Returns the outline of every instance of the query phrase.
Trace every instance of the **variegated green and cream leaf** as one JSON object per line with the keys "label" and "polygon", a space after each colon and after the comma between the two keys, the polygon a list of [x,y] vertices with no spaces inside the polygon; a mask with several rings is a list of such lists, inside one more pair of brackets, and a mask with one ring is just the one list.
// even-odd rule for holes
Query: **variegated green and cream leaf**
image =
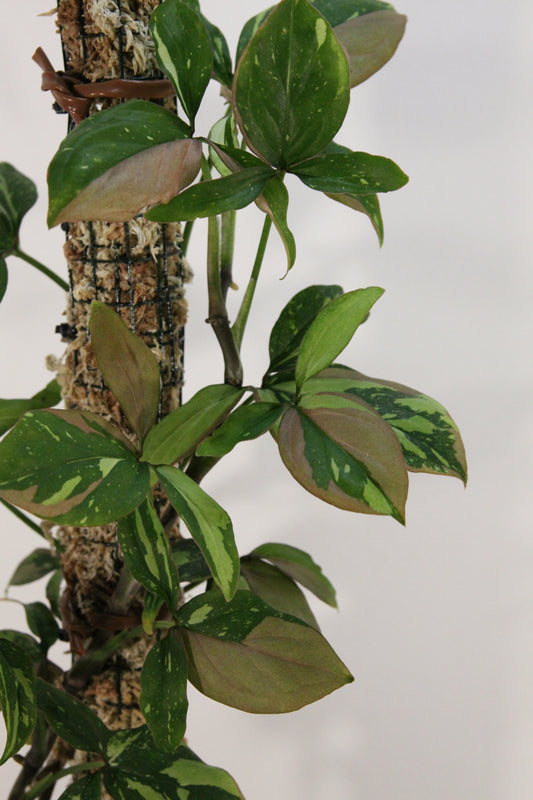
{"label": "variegated green and cream leaf", "polygon": [[6,638],[0,635],[0,705],[3,715],[7,734],[4,750],[0,760],[0,764],[4,763],[18,751],[27,741],[34,727],[36,718],[36,708],[34,686],[34,669],[32,660],[23,648]]}
{"label": "variegated green and cream leaf", "polygon": [[322,601],[335,608],[337,607],[336,594],[335,590],[328,578],[324,575],[320,566],[316,564],[310,555],[304,551],[291,545],[271,542],[261,545],[253,550],[249,555],[256,558],[265,559],[317,596]]}
{"label": "variegated green and cream leaf", "polygon": [[211,571],[213,578],[221,590],[226,600],[230,600],[236,590],[239,577],[239,557],[235,542],[233,528],[230,518],[225,510],[197,484],[183,472],[173,467],[163,466],[157,468],[157,473],[171,503],[185,524],[202,553]]}
{"label": "variegated green and cream leaf", "polygon": [[174,752],[181,742],[185,734],[188,705],[187,694],[187,662],[186,655],[180,642],[170,631],[165,638],[155,644],[146,657],[142,670],[141,679],[140,707],[158,748],[169,753]]}
{"label": "variegated green and cream leaf", "polygon": [[97,415],[89,412],[47,410],[27,413],[0,443],[0,496],[8,502],[44,519],[50,519],[61,524],[92,526],[113,522],[134,509],[146,495],[149,487],[149,466],[138,462],[132,446],[116,427]]}
{"label": "variegated green and cream leaf", "polygon": [[76,781],[67,788],[57,800],[101,800],[102,791],[101,784],[101,776],[99,772],[86,776]]}
{"label": "variegated green and cream leaf", "polygon": [[94,753],[104,753],[110,731],[92,710],[85,704],[66,692],[37,677],[36,684],[36,691],[37,705],[46,715],[50,728],[60,737],[77,749]]}

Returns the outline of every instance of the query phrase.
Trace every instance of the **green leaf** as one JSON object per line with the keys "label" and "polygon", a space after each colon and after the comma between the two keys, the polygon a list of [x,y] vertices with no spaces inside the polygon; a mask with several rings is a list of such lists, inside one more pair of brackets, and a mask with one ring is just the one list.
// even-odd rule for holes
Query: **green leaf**
{"label": "green leaf", "polygon": [[170,546],[162,525],[156,513],[151,501],[147,498],[130,514],[120,520],[117,527],[117,533],[126,563],[134,577],[151,592],[163,598],[172,611],[176,606],[179,592],[179,578],[171,555]]}
{"label": "green leaf", "polygon": [[335,28],[335,33],[347,56],[350,69],[350,84],[352,88],[362,83],[384,66],[393,56],[404,34],[407,21],[407,17],[399,14],[392,10],[381,10],[349,20]]}
{"label": "green leaf", "polygon": [[103,111],[84,120],[63,140],[48,169],[49,203],[48,223],[50,227],[66,221],[103,219],[107,221],[125,221],[130,219],[144,207],[157,202],[165,202],[194,179],[199,170],[201,159],[201,142],[189,140],[189,128],[171,112],[151,102],[140,100],[132,100]]}
{"label": "green leaf", "polygon": [[56,617],[60,618],[61,616],[59,607],[60,589],[63,578],[63,575],[61,569],[57,569],[50,578],[46,586],[46,595],[52,611]]}
{"label": "green leaf", "polygon": [[389,3],[378,0],[310,0],[316,9],[324,16],[333,27],[338,26],[348,20],[357,18],[374,12],[394,8]]}
{"label": "green leaf", "polygon": [[178,0],[167,0],[155,9],[150,18],[150,33],[154,42],[157,60],[160,66],[169,77],[175,89],[182,106],[193,128],[195,117],[210,79],[213,66],[212,45],[204,23],[198,13],[187,4]]}
{"label": "green leaf", "polygon": [[81,779],[76,781],[69,786],[63,794],[57,800],[101,800],[101,780],[100,773],[96,773],[88,775]]}
{"label": "green leaf", "polygon": [[225,510],[190,478],[184,473],[172,467],[162,466],[157,468],[158,475],[171,503],[189,530],[193,538],[199,547],[211,571],[213,578],[220,588],[227,601],[232,597],[236,589],[239,577],[239,557],[235,543],[231,520]]}
{"label": "green leaf", "polygon": [[179,620],[189,662],[189,678],[197,689],[209,697],[230,706],[254,713],[281,713],[295,710],[328,694],[353,679],[350,673],[318,631],[295,617],[272,608],[250,591],[238,591],[230,603],[226,603],[218,591],[214,590],[194,598],[180,609]]}
{"label": "green leaf", "polygon": [[330,364],[349,343],[360,324],[364,322],[374,304],[381,296],[384,290],[378,287],[370,287],[350,292],[334,299],[320,311],[307,330],[302,338],[296,363],[295,374],[296,385],[299,390],[305,381]]}
{"label": "green leaf", "polygon": [[287,272],[291,269],[294,264],[296,257],[296,247],[294,237],[287,224],[287,214],[289,197],[288,192],[284,184],[282,175],[276,175],[267,182],[262,193],[256,200],[258,207],[270,216],[280,236],[287,255]]}
{"label": "green leaf", "polygon": [[6,639],[11,642],[24,651],[29,659],[34,663],[40,662],[43,654],[39,643],[30,635],[26,633],[14,630],[6,629],[0,631],[0,640]]}
{"label": "green leaf", "polygon": [[236,54],[236,59],[237,65],[240,60],[245,50],[255,33],[275,7],[272,6],[260,12],[246,22],[240,34]]}
{"label": "green leaf", "polygon": [[464,446],[457,426],[445,408],[438,402],[416,390],[398,383],[369,377],[354,370],[334,365],[306,384],[306,391],[340,391],[360,398],[377,411],[394,430],[399,440],[408,469],[412,471],[455,476],[467,483],[467,466]]}
{"label": "green leaf", "polygon": [[271,607],[295,617],[318,630],[318,624],[303,593],[292,579],[276,567],[256,558],[246,557],[241,560],[241,573],[251,590]]}
{"label": "green leaf", "polygon": [[182,192],[172,200],[164,205],[159,205],[153,208],[145,215],[148,220],[159,222],[185,221],[208,216],[215,216],[225,212],[242,208],[250,204],[263,190],[267,182],[274,174],[273,170],[267,166],[259,166],[244,169],[234,174],[208,181],[198,183]]}
{"label": "green leaf", "polygon": [[159,365],[154,355],[141,338],[133,333],[114,310],[105,304],[92,301],[89,327],[91,345],[104,380],[118,401],[125,415],[141,442],[156,421],[160,397],[160,374]]}
{"label": "green leaf", "polygon": [[270,163],[285,169],[317,154],[329,144],[342,124],[349,104],[349,69],[345,54],[329,24],[306,0],[282,0],[268,16],[262,26],[258,28],[239,61],[235,76],[233,99],[235,116],[250,148]]}
{"label": "green leaf", "polygon": [[364,195],[394,191],[402,187],[408,182],[408,176],[390,159],[361,152],[335,153],[321,153],[290,170],[299,177],[310,188],[327,193]]}
{"label": "green leaf", "polygon": [[142,614],[142,624],[144,632],[150,637],[154,631],[154,624],[157,618],[163,604],[163,599],[157,595],[147,592],[145,596]]}
{"label": "green leaf", "polygon": [[224,384],[218,384],[205,387],[198,392],[188,401],[163,418],[150,432],[146,438],[141,459],[154,465],[163,464],[171,464],[180,460],[194,451],[199,442],[210,434],[228,414],[244,393],[242,389]]}
{"label": "green leaf", "polygon": [[[237,132],[233,114],[230,112],[215,123],[210,130],[208,138],[210,145],[210,160],[214,167],[221,176],[226,176],[238,170],[231,167],[226,163],[228,159],[224,159],[224,150],[227,146],[231,151],[244,152],[238,150],[239,144]],[[234,163],[232,166],[239,167],[238,163]],[[257,166],[261,164],[256,163]]]}
{"label": "green leaf", "polygon": [[283,406],[278,403],[265,403],[261,402],[241,406],[234,411],[223,424],[201,443],[197,450],[198,456],[211,456],[220,457],[228,453],[240,442],[254,439],[270,430],[283,411]]}
{"label": "green leaf", "polygon": [[320,311],[335,298],[343,294],[341,287],[333,285],[329,286],[314,285],[306,288],[296,294],[283,309],[271,332],[269,343],[269,349],[270,359],[269,372],[276,372],[283,369],[294,369],[302,338]]}
{"label": "green leaf", "polygon": [[167,752],[173,752],[181,742],[185,734],[188,705],[187,696],[187,662],[184,650],[178,639],[169,632],[167,636],[159,642],[149,651],[142,670],[141,682],[140,707],[153,736],[156,747]]}
{"label": "green leaf", "polygon": [[61,390],[56,380],[52,380],[45,388],[37,393],[32,397],[28,399],[0,399],[0,435],[8,430],[19,420],[22,415],[28,411],[51,407],[57,405],[61,400]]}
{"label": "green leaf", "polygon": [[1,287],[3,282],[4,290],[7,283],[7,273],[3,259],[15,250],[18,246],[20,225],[26,213],[30,210],[37,200],[37,190],[35,184],[11,165],[5,162],[0,162],[0,259],[3,263],[2,276],[0,276],[0,300],[3,293]]}
{"label": "green leaf", "polygon": [[379,200],[377,195],[373,194],[365,195],[357,195],[346,193],[325,193],[329,198],[359,212],[363,213],[369,218],[377,234],[380,246],[382,246],[384,239],[384,229]]}
{"label": "green leaf", "polygon": [[65,691],[61,690],[37,677],[36,684],[37,705],[46,715],[49,725],[56,735],[60,737],[77,749],[101,754],[105,754],[105,749],[110,732],[104,724],[90,708]]}
{"label": "green leaf", "polygon": [[0,255],[0,302],[1,302],[5,294],[7,288],[8,280],[8,276],[7,265],[5,259]]}
{"label": "green leaf", "polygon": [[213,77],[226,87],[231,88],[233,78],[232,63],[228,45],[224,36],[220,29],[214,25],[201,14],[201,18],[204,24],[211,43],[213,62]]}
{"label": "green leaf", "polygon": [[209,568],[201,551],[196,543],[193,539],[181,539],[172,545],[172,555],[180,576],[181,582],[190,582],[195,583],[207,580],[211,575]]}
{"label": "green leaf", "polygon": [[0,443],[0,497],[44,519],[51,519],[61,524],[85,526],[100,525],[115,521],[135,508],[146,495],[149,487],[149,467],[145,464],[140,464],[128,441],[117,428],[95,414],[87,412],[50,410],[27,413]]}
{"label": "green leaf", "polygon": [[348,396],[325,394],[305,396],[307,408],[289,409],[283,417],[277,433],[278,446],[282,460],[295,479],[307,490],[322,500],[345,510],[388,515],[403,523],[408,484],[407,473],[400,446],[392,428],[375,412],[363,402]]}
{"label": "green leaf", "polygon": [[9,581],[8,586],[17,586],[26,584],[38,580],[59,567],[59,558],[51,552],[49,548],[37,548],[29,555],[22,560],[13,573]]}
{"label": "green leaf", "polygon": [[41,641],[42,650],[46,653],[51,646],[56,642],[59,636],[59,627],[52,613],[48,607],[40,602],[35,602],[24,605],[28,627]]}
{"label": "green leaf", "polygon": [[4,763],[18,751],[26,742],[34,727],[36,719],[36,710],[34,690],[34,670],[32,661],[21,647],[3,636],[0,639],[0,704],[4,718],[7,734],[4,751],[0,760],[0,764]]}
{"label": "green leaf", "polygon": [[265,559],[271,562],[278,568],[313,593],[324,602],[336,609],[337,605],[335,589],[309,554],[298,548],[283,543],[267,543],[254,549],[250,554],[253,557]]}

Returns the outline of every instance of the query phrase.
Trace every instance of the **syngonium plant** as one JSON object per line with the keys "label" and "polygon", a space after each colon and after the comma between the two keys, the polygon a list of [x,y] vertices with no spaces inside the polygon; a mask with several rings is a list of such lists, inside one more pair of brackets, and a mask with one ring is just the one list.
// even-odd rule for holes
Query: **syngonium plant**
{"label": "syngonium plant", "polygon": [[[196,0],[166,0],[153,12],[150,28],[160,66],[173,83],[183,118],[147,101],[131,100],[81,122],[64,140],[49,167],[49,225],[78,220],[126,220],[141,212],[154,222],[187,221],[186,242],[194,219],[208,217],[207,263],[209,319],[220,344],[225,382],[205,386],[179,408],[159,420],[160,374],[155,356],[109,307],[94,301],[90,319],[91,344],[104,380],[120,404],[131,433],[127,434],[95,413],[50,408],[60,401],[55,383],[29,400],[1,400],[0,487],[2,502],[33,525],[23,511],[61,525],[94,526],[115,522],[126,570],[146,593],[141,628],[110,636],[102,653],[88,653],[80,659],[103,659],[127,637],[154,636],[142,673],[140,702],[146,726],[112,733],[89,708],[60,687],[61,672],[46,656],[59,635],[57,599],[61,580],[58,557],[44,547],[36,550],[14,571],[11,586],[53,573],[47,591],[49,605],[34,602],[26,607],[29,629],[36,635],[4,631],[0,637],[0,694],[8,735],[2,762],[15,755],[38,725],[93,756],[89,762],[68,767],[60,774],[83,774],[61,795],[62,800],[99,800],[102,783],[113,798],[239,798],[241,793],[228,773],[205,764],[186,747],[187,680],[212,699],[253,713],[278,713],[296,710],[353,680],[349,671],[324,638],[299,585],[335,607],[335,590],[310,555],[288,544],[267,543],[240,557],[229,514],[198,485],[205,474],[238,444],[270,432],[286,468],[304,488],[326,502],[349,511],[389,515],[403,524],[410,470],[467,478],[465,456],[458,429],[443,406],[424,394],[394,382],[369,377],[336,361],[384,291],[376,286],[344,292],[338,285],[313,285],[297,293],[281,312],[268,341],[269,364],[260,387],[244,384],[240,350],[271,225],[275,226],[286,250],[288,271],[296,261],[295,239],[287,223],[288,193],[283,179],[290,172],[312,189],[367,215],[382,242],[384,231],[377,194],[401,188],[408,178],[390,159],[350,150],[334,141],[348,110],[350,90],[390,60],[403,34],[406,20],[387,3],[367,0],[284,0],[245,23],[238,45],[235,71],[223,33],[204,17]],[[265,217],[257,254],[235,323],[230,325],[226,305],[236,210],[255,202]],[[0,279],[6,287],[5,256],[20,254],[17,229],[35,198],[31,182],[7,164],[0,167]],[[211,79],[218,81],[228,106],[206,136],[195,134],[195,118]],[[44,797],[59,775],[42,775],[21,798]],[[164,489],[175,512],[163,522],[155,510],[154,491]],[[178,516],[191,535],[171,547],[166,533]]]}

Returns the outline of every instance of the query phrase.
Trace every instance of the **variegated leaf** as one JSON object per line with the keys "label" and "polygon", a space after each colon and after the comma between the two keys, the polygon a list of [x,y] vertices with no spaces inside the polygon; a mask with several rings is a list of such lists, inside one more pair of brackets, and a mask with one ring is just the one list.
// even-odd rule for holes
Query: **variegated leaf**
{"label": "variegated leaf", "polygon": [[184,582],[198,583],[207,580],[211,575],[209,568],[203,555],[199,547],[193,539],[181,539],[172,545],[172,555],[179,572],[180,580]]}
{"label": "variegated leaf", "polygon": [[250,555],[257,558],[266,559],[329,605],[336,608],[337,606],[335,589],[322,571],[321,567],[315,563],[309,554],[298,548],[283,543],[267,543],[254,549]]}
{"label": "variegated leaf", "polygon": [[276,567],[260,559],[249,556],[241,559],[241,574],[252,591],[273,608],[293,616],[318,630],[319,626],[303,593],[294,581],[286,574]]}
{"label": "variegated leaf", "polygon": [[89,707],[66,692],[61,690],[37,677],[36,684],[36,691],[37,705],[44,713],[52,730],[60,737],[77,749],[94,753],[104,753],[110,731],[98,717]]}
{"label": "variegated leaf", "polygon": [[324,152],[297,165],[292,170],[304,184],[315,190],[327,193],[352,194],[358,196],[395,191],[403,187],[409,180],[407,175],[391,159],[362,152]]}
{"label": "variegated leaf", "polygon": [[0,635],[0,704],[4,718],[7,734],[4,750],[0,762],[2,764],[15,754],[26,742],[34,728],[36,717],[36,707],[34,689],[34,667],[31,659],[21,647]]}
{"label": "variegated leaf", "polygon": [[187,693],[187,659],[181,643],[170,631],[165,638],[155,644],[146,657],[142,670],[141,679],[140,707],[158,748],[169,753],[174,752],[181,742],[185,733],[188,706]]}
{"label": "variegated leaf", "polygon": [[45,519],[50,519],[61,524],[93,526],[115,521],[135,508],[146,495],[149,485],[149,467],[139,462],[131,445],[118,429],[96,414],[88,412],[47,410],[27,413],[0,443],[0,496],[9,502]]}
{"label": "variegated leaf", "polygon": [[64,793],[57,800],[101,800],[102,793],[101,786],[101,777],[99,773],[95,773],[84,777],[76,781],[68,787]]}
{"label": "variegated leaf", "polygon": [[189,679],[202,693],[224,704],[254,713],[281,713],[295,710],[317,700],[354,679],[348,670],[319,632],[295,617],[272,608],[253,593],[245,590],[238,591],[231,602],[226,603],[218,591],[213,590],[194,598],[181,608],[178,617],[189,661]]}
{"label": "variegated leaf", "polygon": [[265,433],[273,426],[283,411],[283,406],[278,403],[268,403],[260,402],[238,407],[220,427],[215,430],[208,438],[203,441],[197,449],[197,456],[211,456],[220,457],[230,452],[239,442],[252,440]]}
{"label": "variegated leaf", "polygon": [[171,503],[189,530],[193,538],[199,547],[211,571],[213,578],[228,601],[235,592],[239,577],[239,557],[235,542],[232,524],[227,512],[197,484],[183,472],[172,467],[162,466],[157,468],[157,473]]}

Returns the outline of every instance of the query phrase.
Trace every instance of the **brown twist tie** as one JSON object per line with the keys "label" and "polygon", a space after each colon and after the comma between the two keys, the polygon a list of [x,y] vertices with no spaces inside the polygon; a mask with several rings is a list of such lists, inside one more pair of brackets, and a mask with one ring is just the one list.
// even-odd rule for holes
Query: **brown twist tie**
{"label": "brown twist tie", "polygon": [[60,108],[70,115],[76,125],[88,116],[91,100],[95,98],[130,99],[161,99],[175,96],[175,91],[170,80],[166,79],[145,81],[130,79],[116,79],[93,83],[85,83],[60,71],[55,71],[50,61],[42,49],[38,48],[34,54],[33,59],[43,71],[41,87],[43,91],[50,91]]}

